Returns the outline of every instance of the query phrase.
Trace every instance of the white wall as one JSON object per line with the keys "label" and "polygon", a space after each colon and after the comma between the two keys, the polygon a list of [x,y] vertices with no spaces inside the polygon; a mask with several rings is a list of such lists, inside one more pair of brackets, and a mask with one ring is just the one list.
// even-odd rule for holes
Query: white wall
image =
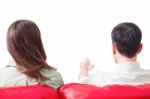
{"label": "white wall", "polygon": [[11,59],[7,51],[6,44],[5,40],[6,36],[7,29],[12,22],[18,19],[29,19],[35,21],[41,30],[42,34],[43,41],[48,58],[48,63],[53,66],[57,67],[58,71],[60,71],[64,78],[65,82],[73,82],[77,81],[79,70],[79,63],[82,57],[89,57],[93,63],[96,67],[96,69],[107,71],[113,69],[114,62],[113,57],[111,51],[111,40],[110,34],[113,27],[118,23],[127,21],[129,22],[133,22],[139,25],[143,32],[143,38],[142,42],[144,43],[144,47],[142,52],[139,56],[139,60],[143,68],[150,68],[149,58],[150,54],[150,47],[149,43],[150,41],[149,37],[150,31],[150,16],[149,11],[150,7],[149,4],[149,0],[1,0],[0,3],[0,63],[0,67],[7,65],[8,61]]}

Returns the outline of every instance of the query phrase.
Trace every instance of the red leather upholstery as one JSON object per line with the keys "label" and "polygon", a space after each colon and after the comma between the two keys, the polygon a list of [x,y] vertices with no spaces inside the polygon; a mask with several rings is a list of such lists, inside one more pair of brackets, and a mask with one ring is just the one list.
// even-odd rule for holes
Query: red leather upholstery
{"label": "red leather upholstery", "polygon": [[58,91],[58,96],[56,92],[56,91],[51,88],[44,86],[33,85],[31,86],[26,86],[10,87],[0,88],[0,99],[58,99],[58,97],[61,99],[150,99],[150,84],[144,85],[135,86],[129,85],[109,85],[102,87],[98,87],[93,85],[74,83],[69,83],[71,84],[66,84],[61,87]]}
{"label": "red leather upholstery", "polygon": [[55,91],[51,88],[44,86],[33,85],[31,86],[24,86],[10,87],[0,88],[0,99],[58,99],[57,92]]}
{"label": "red leather upholstery", "polygon": [[141,85],[137,86],[127,85],[108,85],[103,87],[99,87],[92,85],[83,84],[75,83],[69,83],[71,84],[67,84],[61,87],[58,93],[59,93],[59,98],[62,99],[150,99],[150,84],[148,85]]}

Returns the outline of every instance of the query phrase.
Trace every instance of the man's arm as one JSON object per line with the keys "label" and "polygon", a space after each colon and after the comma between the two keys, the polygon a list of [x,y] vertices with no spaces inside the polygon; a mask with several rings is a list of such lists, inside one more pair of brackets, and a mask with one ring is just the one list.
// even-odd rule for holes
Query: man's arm
{"label": "man's arm", "polygon": [[83,58],[83,59],[80,64],[80,68],[79,81],[82,83],[91,84],[98,85],[99,86],[107,84],[106,83],[104,78],[107,74],[103,72],[99,71],[97,71],[91,74],[89,74],[89,70],[91,70],[94,66],[93,64],[92,66],[88,58]]}

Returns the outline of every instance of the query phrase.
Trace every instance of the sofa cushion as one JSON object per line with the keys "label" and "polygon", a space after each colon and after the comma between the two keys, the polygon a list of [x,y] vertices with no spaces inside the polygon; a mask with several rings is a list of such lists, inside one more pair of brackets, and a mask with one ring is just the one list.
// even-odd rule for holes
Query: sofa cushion
{"label": "sofa cushion", "polygon": [[85,84],[73,83],[69,83],[71,84],[67,84],[61,87],[58,93],[59,93],[59,98],[62,99],[150,99],[150,85],[141,85],[137,86],[129,85],[109,85],[102,87],[100,87],[92,85]]}
{"label": "sofa cushion", "polygon": [[49,87],[45,86],[33,85],[31,86],[20,86],[10,87],[6,87],[0,88],[0,99],[58,99],[57,92],[53,89]]}

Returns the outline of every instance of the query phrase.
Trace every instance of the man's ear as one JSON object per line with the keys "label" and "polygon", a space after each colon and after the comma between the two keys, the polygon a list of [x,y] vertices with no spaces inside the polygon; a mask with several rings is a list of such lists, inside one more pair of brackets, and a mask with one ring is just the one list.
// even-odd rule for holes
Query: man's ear
{"label": "man's ear", "polygon": [[112,43],[112,50],[113,56],[116,52],[116,47],[114,43]]}
{"label": "man's ear", "polygon": [[142,51],[143,45],[141,42],[138,52],[138,54]]}

